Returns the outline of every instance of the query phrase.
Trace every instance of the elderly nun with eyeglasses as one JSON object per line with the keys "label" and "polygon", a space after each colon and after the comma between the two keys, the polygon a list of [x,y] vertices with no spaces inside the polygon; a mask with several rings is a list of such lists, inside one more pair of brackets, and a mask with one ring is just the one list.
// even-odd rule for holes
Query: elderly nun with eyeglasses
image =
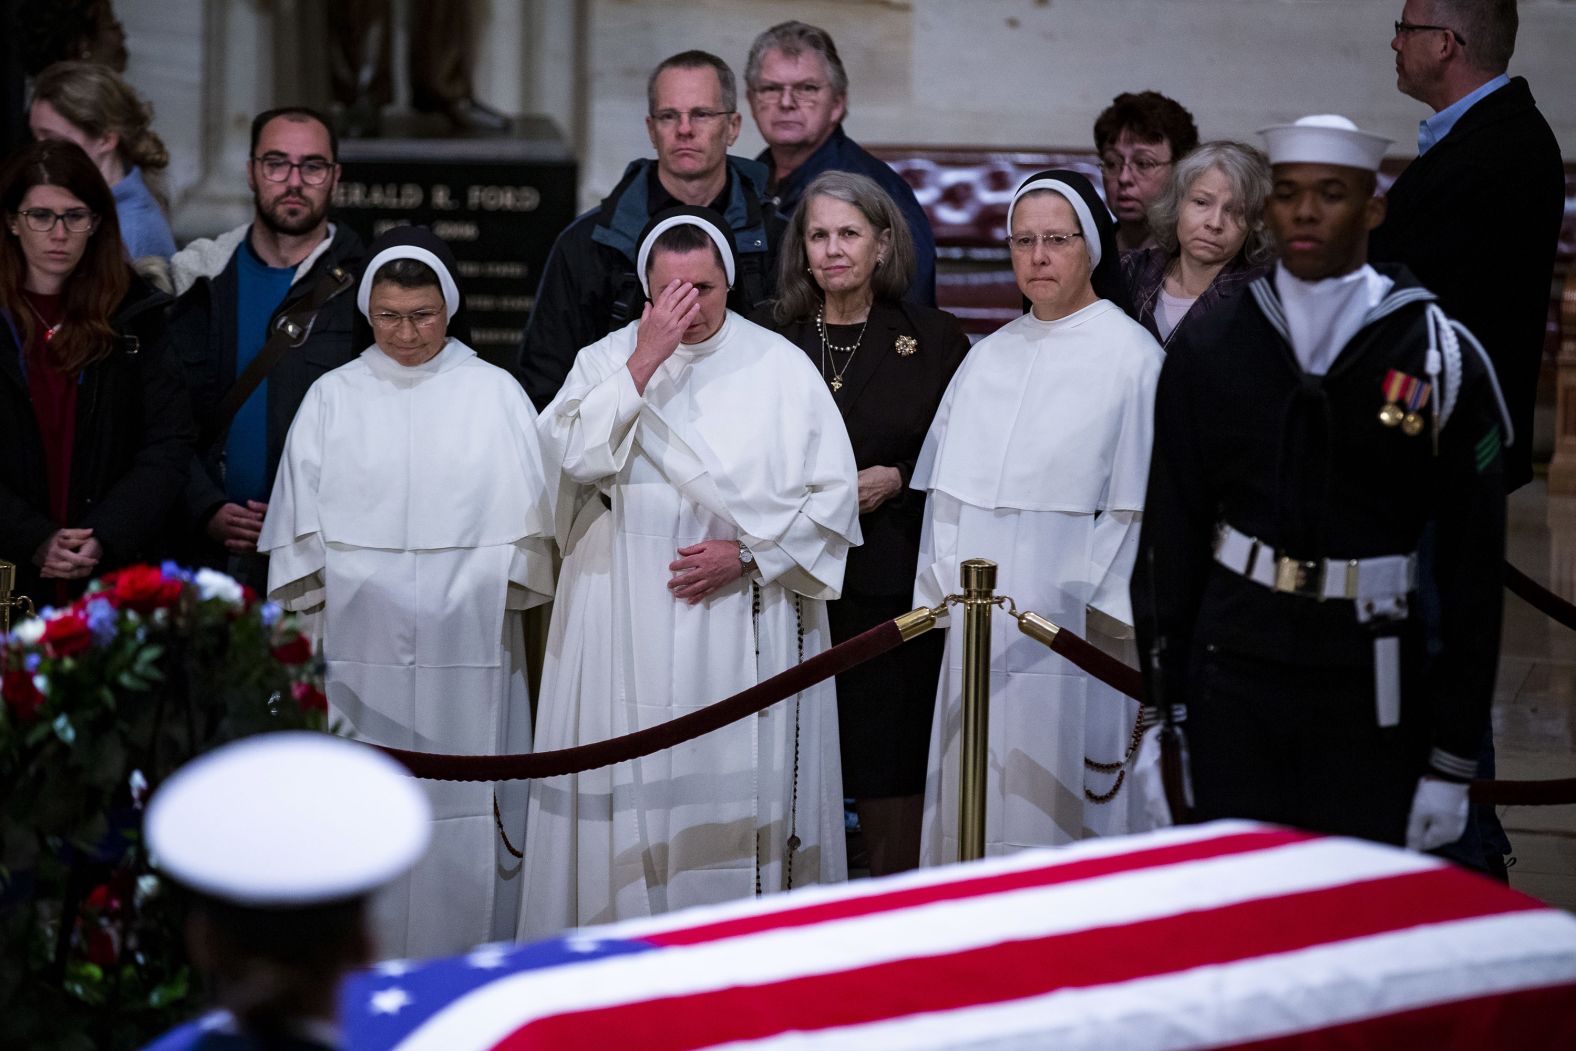
{"label": "elderly nun with eyeglasses", "polygon": [[[979,556],[999,563],[998,591],[1064,628],[1119,653],[1130,645],[1132,614],[1127,592],[1147,479],[1154,393],[1162,356],[1154,338],[1110,300],[1121,294],[1112,220],[1088,180],[1073,171],[1053,170],[1034,174],[1019,187],[1007,215],[1013,273],[1033,309],[974,346],[947,389],[916,464],[911,485],[928,493],[914,601],[932,607],[959,589],[959,562]],[[1125,768],[1133,738],[1138,705],[1018,631],[1010,617],[993,621],[986,830],[988,855],[1130,830]],[[961,630],[951,630],[933,722],[921,852],[923,865],[956,861],[962,656]]]}
{"label": "elderly nun with eyeglasses", "polygon": [[[529,752],[532,738],[522,613],[552,595],[551,514],[533,409],[517,381],[445,332],[461,301],[449,247],[424,227],[398,227],[374,240],[359,288],[358,306],[371,323],[375,345],[312,384],[290,430],[258,545],[269,557],[269,595],[289,609],[317,613],[331,715],[360,740],[419,751],[460,755]],[[406,957],[446,954],[514,935],[520,896],[521,863],[510,847],[524,842],[525,782],[478,784],[425,781],[435,815],[430,853],[374,908],[382,954]]]}

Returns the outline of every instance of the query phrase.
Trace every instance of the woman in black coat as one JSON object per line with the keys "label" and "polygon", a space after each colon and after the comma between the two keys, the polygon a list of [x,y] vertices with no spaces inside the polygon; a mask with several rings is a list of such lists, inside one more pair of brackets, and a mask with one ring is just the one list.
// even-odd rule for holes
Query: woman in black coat
{"label": "woman in black coat", "polygon": [[6,228],[0,239],[0,495],[0,558],[18,565],[18,588],[40,604],[63,602],[82,590],[87,579],[128,563],[157,558],[165,552],[164,529],[186,480],[194,433],[177,360],[165,336],[164,297],[137,277],[126,262],[111,192],[86,154],[72,142],[42,141],[18,149],[0,179],[0,202]]}
{"label": "woman in black coat", "polygon": [[[914,251],[905,221],[891,197],[867,176],[828,171],[810,183],[790,221],[780,254],[779,299],[756,319],[802,347],[819,368],[844,419],[859,468],[861,545],[849,552],[841,599],[828,604],[832,640],[839,643],[911,608],[925,495],[907,488],[914,464],[936,409],[969,344],[952,314],[901,301],[914,273]],[[855,800],[873,876],[916,866],[931,720],[942,653],[942,633],[931,633],[837,677],[844,793]]]}

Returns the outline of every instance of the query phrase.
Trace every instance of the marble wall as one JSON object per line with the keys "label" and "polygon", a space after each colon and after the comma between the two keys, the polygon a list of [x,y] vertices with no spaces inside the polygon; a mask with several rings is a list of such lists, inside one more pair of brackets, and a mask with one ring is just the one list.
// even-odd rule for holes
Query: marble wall
{"label": "marble wall", "polygon": [[[630,158],[651,155],[643,124],[645,78],[658,58],[693,46],[713,50],[741,70],[750,40],[762,27],[792,17],[823,25],[833,33],[852,75],[849,132],[864,142],[893,144],[1085,147],[1097,112],[1119,91],[1152,88],[1177,97],[1194,111],[1205,137],[1250,137],[1256,128],[1313,111],[1336,111],[1396,139],[1396,155],[1410,154],[1424,107],[1396,92],[1389,40],[1399,0],[517,0],[484,0],[490,15],[475,83],[481,99],[509,112],[546,112],[556,119],[583,162],[580,201],[588,206],[609,190]],[[132,58],[128,76],[158,107],[157,126],[176,158],[170,176],[180,235],[211,231],[244,214],[245,130],[253,111],[296,97],[302,88],[292,27],[311,14],[315,0],[120,0]],[[1576,38],[1576,0],[1521,0],[1521,33],[1512,72],[1527,76],[1568,155],[1576,158],[1576,66],[1566,55]],[[762,145],[748,117],[736,152],[755,153]]]}

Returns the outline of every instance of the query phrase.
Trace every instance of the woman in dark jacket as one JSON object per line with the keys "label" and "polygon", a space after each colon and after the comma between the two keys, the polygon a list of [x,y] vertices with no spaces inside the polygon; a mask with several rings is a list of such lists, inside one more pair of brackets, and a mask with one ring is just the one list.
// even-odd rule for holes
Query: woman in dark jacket
{"label": "woman in dark jacket", "polygon": [[1267,271],[1274,249],[1262,218],[1271,183],[1267,160],[1259,150],[1236,142],[1214,141],[1197,147],[1174,166],[1171,182],[1149,210],[1149,226],[1157,244],[1123,254],[1120,265],[1128,303],[1123,307],[1166,348],[1184,326],[1193,326],[1220,304],[1243,292],[1252,281]]}
{"label": "woman in dark jacket", "polygon": [[[849,552],[841,599],[828,604],[832,641],[837,644],[911,608],[925,495],[907,488],[914,464],[939,401],[970,344],[953,315],[902,301],[914,274],[915,256],[907,226],[891,197],[867,176],[830,171],[811,181],[790,221],[780,254],[779,300],[755,320],[798,344],[819,368],[844,419],[857,461],[862,545]],[[942,653],[943,636],[936,631],[837,677],[844,793],[856,800],[872,876],[916,866],[931,720]]]}
{"label": "woman in dark jacket", "polygon": [[112,195],[101,174],[78,145],[45,140],[18,149],[0,179],[0,202],[6,228],[0,242],[0,509],[0,558],[18,564],[18,588],[41,604],[62,602],[83,589],[86,579],[130,562],[156,558],[163,553],[162,532],[186,480],[194,433],[177,360],[164,334],[165,297],[137,278],[126,263]]}

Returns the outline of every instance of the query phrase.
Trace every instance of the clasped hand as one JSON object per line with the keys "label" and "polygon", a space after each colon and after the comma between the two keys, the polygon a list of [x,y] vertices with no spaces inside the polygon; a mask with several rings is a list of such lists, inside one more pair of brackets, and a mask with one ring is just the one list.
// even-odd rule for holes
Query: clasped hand
{"label": "clasped hand", "polygon": [[673,574],[667,586],[673,597],[686,600],[691,606],[702,600],[724,585],[739,578],[745,570],[739,558],[740,546],[736,541],[722,540],[706,540],[697,544],[677,549],[678,559],[670,563],[668,568]]}
{"label": "clasped hand", "polygon": [[92,528],[62,528],[53,533],[37,550],[33,557],[34,564],[40,567],[41,578],[77,579],[89,576],[104,554],[99,541],[93,537]]}

